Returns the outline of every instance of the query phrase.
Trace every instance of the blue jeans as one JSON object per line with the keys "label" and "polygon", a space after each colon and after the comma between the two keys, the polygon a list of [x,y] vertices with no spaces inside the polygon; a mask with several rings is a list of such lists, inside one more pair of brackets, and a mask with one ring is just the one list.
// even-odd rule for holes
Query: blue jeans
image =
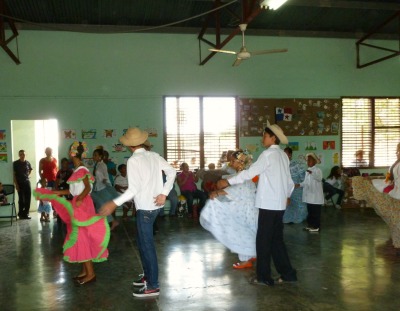
{"label": "blue jeans", "polygon": [[137,242],[142,264],[144,273],[146,280],[148,289],[154,289],[159,288],[158,275],[158,264],[156,251],[154,242],[153,233],[153,224],[157,217],[160,212],[160,209],[154,210],[143,210],[139,209],[136,213],[137,235]]}

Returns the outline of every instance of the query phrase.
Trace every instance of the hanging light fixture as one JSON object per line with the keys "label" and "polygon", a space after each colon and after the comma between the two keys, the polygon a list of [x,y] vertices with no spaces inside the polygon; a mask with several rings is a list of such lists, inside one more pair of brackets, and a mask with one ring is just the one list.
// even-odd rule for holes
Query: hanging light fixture
{"label": "hanging light fixture", "polygon": [[277,9],[284,4],[288,0],[263,0],[260,2],[260,6],[263,8],[267,8],[268,7],[270,9],[275,10]]}

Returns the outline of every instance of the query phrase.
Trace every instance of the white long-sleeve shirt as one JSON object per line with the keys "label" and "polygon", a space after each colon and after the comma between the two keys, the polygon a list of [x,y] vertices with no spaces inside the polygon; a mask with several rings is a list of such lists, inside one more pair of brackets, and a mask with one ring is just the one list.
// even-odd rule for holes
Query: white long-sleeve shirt
{"label": "white long-sleeve shirt", "polygon": [[[113,200],[116,205],[119,206],[133,198],[137,209],[148,210],[153,210],[161,208],[155,205],[154,201],[156,196],[160,194],[168,195],[173,186],[176,175],[176,170],[163,158],[158,154],[141,148],[136,150],[129,159],[127,163],[127,167],[128,189],[117,198]],[[166,178],[166,182],[163,183],[162,171],[164,171]]]}
{"label": "white long-sleeve shirt", "polygon": [[107,166],[106,165],[103,161],[99,161],[96,166],[95,175],[95,179],[96,181],[94,187],[94,191],[98,191],[102,190],[108,186],[108,185],[111,186],[111,183],[108,176]]}
{"label": "white long-sleeve shirt", "polygon": [[289,160],[286,154],[282,151],[278,145],[272,145],[261,154],[255,163],[250,166],[250,168],[241,172],[237,175],[230,178],[228,180],[231,185],[238,184],[253,178],[255,176],[259,175],[255,206],[260,209],[275,210],[286,210],[287,200],[290,196],[294,188],[294,184],[291,178],[289,167]]}
{"label": "white long-sleeve shirt", "polygon": [[322,173],[320,169],[314,165],[313,167],[308,167],[308,170],[311,171],[311,175],[308,171],[306,171],[305,180],[299,185],[304,188],[303,189],[302,201],[306,203],[313,204],[324,204],[324,198],[322,182]]}

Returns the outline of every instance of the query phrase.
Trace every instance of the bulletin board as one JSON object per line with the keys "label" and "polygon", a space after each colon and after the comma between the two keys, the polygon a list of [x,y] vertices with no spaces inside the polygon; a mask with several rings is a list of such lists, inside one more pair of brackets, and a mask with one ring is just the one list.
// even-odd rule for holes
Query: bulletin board
{"label": "bulletin board", "polygon": [[267,124],[267,120],[272,124],[278,124],[287,136],[309,136],[332,135],[339,135],[339,127],[341,123],[341,99],[333,99],[316,98],[308,99],[304,98],[296,99],[261,99],[239,98],[239,104],[240,126],[240,136],[246,137],[253,136],[260,136]]}

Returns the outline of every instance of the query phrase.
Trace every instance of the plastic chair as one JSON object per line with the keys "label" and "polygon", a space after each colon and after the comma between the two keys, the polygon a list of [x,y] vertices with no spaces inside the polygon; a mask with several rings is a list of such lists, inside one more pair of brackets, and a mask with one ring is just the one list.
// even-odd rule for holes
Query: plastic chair
{"label": "plastic chair", "polygon": [[16,221],[17,220],[17,216],[15,204],[15,189],[14,185],[8,184],[3,184],[3,190],[7,198],[7,203],[1,205],[0,208],[6,207],[9,206],[11,207],[11,216],[0,216],[0,218],[11,218],[11,226],[12,224],[13,218],[14,216]]}

